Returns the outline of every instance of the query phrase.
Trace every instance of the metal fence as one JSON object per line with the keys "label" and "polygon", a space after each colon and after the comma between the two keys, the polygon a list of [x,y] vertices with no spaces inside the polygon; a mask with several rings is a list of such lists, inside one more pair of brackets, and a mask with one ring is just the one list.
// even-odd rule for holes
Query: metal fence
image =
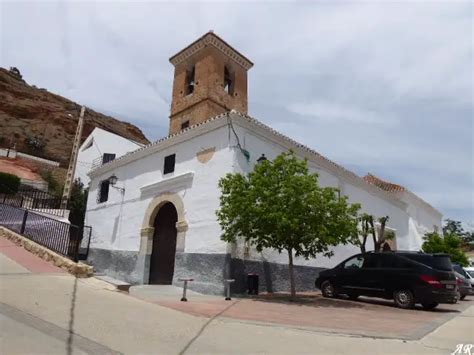
{"label": "metal fence", "polygon": [[47,192],[27,187],[22,186],[17,193],[13,194],[0,193],[0,202],[12,206],[49,214],[52,215],[63,217],[66,209],[60,207],[63,200],[62,198],[56,198]]}
{"label": "metal fence", "polygon": [[87,258],[91,233],[91,227],[87,226],[82,227],[59,221],[25,209],[6,204],[0,203],[0,225],[18,233],[31,240],[51,250],[69,258],[74,261],[83,260]]}

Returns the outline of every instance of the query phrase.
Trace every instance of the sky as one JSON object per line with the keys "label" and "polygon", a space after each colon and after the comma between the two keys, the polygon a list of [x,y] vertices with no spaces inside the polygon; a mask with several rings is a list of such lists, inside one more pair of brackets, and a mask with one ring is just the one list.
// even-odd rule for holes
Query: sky
{"label": "sky", "polygon": [[0,1],[0,67],[17,66],[27,82],[64,96],[98,111],[136,124],[151,141],[166,136],[168,128],[173,70],[168,58],[211,29],[255,63],[249,74],[249,114],[279,131],[315,149],[327,157],[362,176],[369,172],[383,179],[405,186],[441,211],[445,217],[474,224],[473,61],[473,4],[469,1],[301,1],[285,2],[243,1],[188,2],[136,1]]}

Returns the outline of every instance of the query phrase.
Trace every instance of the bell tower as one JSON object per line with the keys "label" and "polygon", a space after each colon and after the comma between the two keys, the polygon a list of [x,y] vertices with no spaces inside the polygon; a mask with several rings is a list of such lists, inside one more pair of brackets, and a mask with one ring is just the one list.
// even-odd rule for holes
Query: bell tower
{"label": "bell tower", "polygon": [[248,104],[247,95],[247,71],[253,66],[252,62],[211,31],[210,31],[170,58],[170,62],[175,66],[171,108],[169,133],[174,134],[192,125],[200,123],[212,117],[233,109],[243,113],[247,113]]}

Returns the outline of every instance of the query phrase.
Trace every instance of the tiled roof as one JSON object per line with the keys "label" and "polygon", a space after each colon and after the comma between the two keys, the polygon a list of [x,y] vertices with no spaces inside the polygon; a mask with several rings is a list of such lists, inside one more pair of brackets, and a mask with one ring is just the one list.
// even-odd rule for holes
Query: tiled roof
{"label": "tiled roof", "polygon": [[406,191],[406,188],[400,185],[394,184],[387,181],[385,181],[369,173],[367,175],[362,178],[368,183],[376,186],[388,192],[402,192]]}

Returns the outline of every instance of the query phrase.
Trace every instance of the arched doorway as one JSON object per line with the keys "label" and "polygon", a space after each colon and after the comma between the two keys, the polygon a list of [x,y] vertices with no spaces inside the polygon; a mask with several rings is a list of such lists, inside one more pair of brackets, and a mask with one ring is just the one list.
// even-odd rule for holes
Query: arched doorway
{"label": "arched doorway", "polygon": [[150,261],[150,267],[149,284],[172,284],[174,270],[176,249],[177,233],[176,223],[178,220],[178,214],[174,205],[170,202],[167,202],[160,207],[154,221],[154,229],[152,249]]}

